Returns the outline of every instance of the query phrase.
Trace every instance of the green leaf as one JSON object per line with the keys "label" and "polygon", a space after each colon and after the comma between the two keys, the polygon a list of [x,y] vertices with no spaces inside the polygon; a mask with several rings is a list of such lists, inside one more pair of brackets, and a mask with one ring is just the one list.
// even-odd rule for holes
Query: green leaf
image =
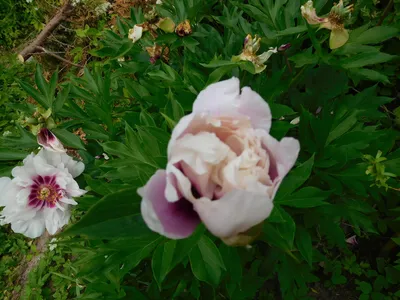
{"label": "green leaf", "polygon": [[46,99],[44,95],[40,94],[33,86],[25,82],[21,81],[19,81],[20,84],[23,89],[36,101],[43,107],[47,110],[50,106],[48,104]]}
{"label": "green leaf", "polygon": [[284,209],[279,206],[279,204],[275,203],[272,211],[269,217],[268,218],[268,222],[275,223],[285,223],[284,214],[285,213]]}
{"label": "green leaf", "polygon": [[312,157],[298,167],[291,171],[286,177],[283,181],[279,189],[274,201],[278,202],[283,199],[294,191],[299,187],[310,177],[314,162],[314,154]]}
{"label": "green leaf", "polygon": [[238,252],[238,248],[235,247],[231,247],[224,244],[221,244],[220,248],[220,252],[223,258],[227,271],[232,282],[239,283],[242,281],[243,275],[241,260]]}
{"label": "green leaf", "polygon": [[190,262],[193,274],[198,280],[207,282],[215,287],[219,284],[221,277],[222,271],[225,267],[220,253],[218,249],[212,241],[207,237],[203,235],[196,245],[191,251],[189,255]]}
{"label": "green leaf", "polygon": [[307,26],[303,25],[301,25],[299,26],[287,28],[285,30],[277,32],[277,36],[283,36],[297,34],[307,31]]}
{"label": "green leaf", "polygon": [[396,244],[400,246],[400,238],[392,238],[392,239]]}
{"label": "green leaf", "polygon": [[312,264],[312,252],[313,254],[312,242],[311,237],[307,230],[302,227],[297,227],[296,232],[296,246],[302,255],[309,265],[311,268]]}
{"label": "green leaf", "polygon": [[51,97],[51,101],[52,100],[56,90],[56,88],[58,81],[58,67],[53,74],[51,78],[48,86],[49,88],[49,96]]}
{"label": "green leaf", "polygon": [[29,156],[29,152],[15,149],[4,148],[0,147],[0,161],[21,160],[23,160],[28,154]]}
{"label": "green leaf", "polygon": [[179,240],[175,240],[169,241],[164,244],[159,246],[153,256],[152,261],[152,265],[153,275],[160,289],[161,289],[161,285],[167,274],[172,271],[173,268],[186,258],[194,246],[196,246],[199,240],[203,235],[205,230],[204,226],[198,226],[195,232],[189,237],[185,239]]}
{"label": "green leaf", "polygon": [[131,96],[137,99],[142,99],[145,97],[150,96],[150,94],[148,90],[142,85],[135,81],[125,79],[124,82],[126,88]]}
{"label": "green leaf", "polygon": [[[134,157],[134,152],[129,150],[126,145],[123,144],[119,142],[113,141],[109,142],[106,142],[101,144],[103,148],[106,153],[120,157]],[[130,143],[129,141],[128,139],[128,143]]]}
{"label": "green leaf", "polygon": [[100,94],[99,89],[96,82],[93,77],[89,70],[85,67],[84,70],[84,77],[86,81],[86,88],[91,91],[95,94]]}
{"label": "green leaf", "polygon": [[173,94],[171,90],[168,91],[167,97],[169,100],[165,108],[165,111],[166,115],[170,117],[173,121],[178,122],[184,115],[184,111],[182,107],[178,101],[176,99]]}
{"label": "green leaf", "polygon": [[289,60],[294,62],[296,67],[296,68],[300,68],[306,65],[314,65],[318,63],[319,59],[320,58],[316,55],[312,53],[312,49],[311,48],[306,51],[304,51],[293,56],[289,58]]}
{"label": "green leaf", "polygon": [[171,268],[174,252],[176,245],[176,240],[172,240],[159,245],[153,254],[151,265],[152,267],[153,275],[159,287],[161,292],[161,283],[172,268]]}
{"label": "green leaf", "polygon": [[280,212],[284,222],[280,223],[271,223],[267,220],[264,224],[264,236],[266,241],[271,244],[278,247],[284,251],[288,252],[292,250],[296,230],[296,226],[294,221],[292,217],[288,213],[282,209]]}
{"label": "green leaf", "polygon": [[376,26],[367,30],[362,33],[353,41],[354,43],[365,44],[375,44],[380,43],[388,39],[395,37],[399,34],[399,30],[398,29],[394,27],[384,26]]}
{"label": "green leaf", "polygon": [[365,294],[370,294],[372,291],[372,287],[370,283],[363,281],[358,283],[359,287],[359,290],[363,291],[361,292]]}
{"label": "green leaf", "polygon": [[150,231],[142,219],[140,209],[141,198],[137,193],[137,188],[131,188],[107,195],[100,200],[92,207],[88,211],[79,222],[66,229],[61,235],[85,235],[90,238],[109,239],[114,239],[120,237],[129,237],[139,239],[155,234]]}
{"label": "green leaf", "polygon": [[340,64],[343,68],[347,69],[356,68],[360,68],[369,65],[375,65],[375,64],[387,62],[397,57],[397,56],[379,52],[380,53],[361,53],[342,60],[341,59]]}
{"label": "green leaf", "polygon": [[357,122],[357,117],[359,113],[360,112],[356,109],[357,110],[352,110],[352,112],[344,118],[340,119],[340,121],[337,126],[333,128],[330,132],[326,141],[325,147],[326,146],[330,144],[330,143],[350,130]]}
{"label": "green leaf", "polygon": [[329,204],[323,201],[332,193],[331,192],[322,190],[318,188],[314,187],[304,187],[296,192],[274,201],[276,203],[282,205],[300,208],[309,208],[324,205]]}
{"label": "green leaf", "polygon": [[209,75],[206,85],[207,86],[213,83],[220,81],[221,78],[226,74],[227,74],[233,70],[236,66],[234,65],[226,65],[228,66],[223,66],[216,69]]}
{"label": "green leaf", "polygon": [[391,83],[390,82],[387,76],[377,71],[371,69],[359,68],[349,69],[350,74],[354,76],[358,77],[361,79],[374,81],[381,82],[387,84]]}
{"label": "green leaf", "polygon": [[1,137],[0,135],[0,145],[1,147],[17,149],[33,149],[38,147],[37,140],[35,136],[21,127],[20,125],[16,125],[17,128],[19,133],[19,136],[11,136]]}
{"label": "green leaf", "polygon": [[290,107],[285,105],[274,103],[269,103],[270,108],[271,110],[272,116],[274,119],[278,119],[283,116],[295,114],[297,113]]}
{"label": "green leaf", "polygon": [[62,108],[69,95],[69,93],[71,88],[71,84],[67,84],[61,91],[59,91],[57,96],[53,104],[53,112],[55,113],[59,112]]}
{"label": "green leaf", "polygon": [[143,109],[140,114],[140,121],[142,125],[149,126],[157,127],[155,122],[151,115],[145,111]]}
{"label": "green leaf", "polygon": [[49,98],[49,87],[47,83],[42,74],[42,70],[39,63],[36,67],[35,78],[35,82],[38,88],[42,95],[44,95],[44,98],[46,101],[47,108],[51,107],[51,103]]}
{"label": "green leaf", "polygon": [[56,128],[52,130],[52,131],[61,142],[66,146],[77,149],[84,150],[85,150],[84,144],[78,136],[64,129]]}

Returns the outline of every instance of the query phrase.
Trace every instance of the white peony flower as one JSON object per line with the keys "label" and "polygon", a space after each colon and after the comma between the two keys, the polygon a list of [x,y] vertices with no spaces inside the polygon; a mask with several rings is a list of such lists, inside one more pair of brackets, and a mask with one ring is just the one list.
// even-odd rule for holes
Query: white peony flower
{"label": "white peony flower", "polygon": [[24,159],[22,166],[15,167],[12,171],[13,180],[7,177],[0,178],[0,207],[4,207],[0,214],[0,225],[10,224],[13,231],[17,233],[21,233],[30,238],[35,238],[43,235],[45,228],[51,235],[55,234],[57,230],[67,224],[70,218],[70,205],[75,205],[78,203],[72,198],[82,196],[86,191],[80,189],[77,183],[73,178],[78,176],[83,172],[85,165],[81,162],[74,161],[71,157],[64,153],[58,153],[42,149],[37,155],[31,154]]}
{"label": "white peony flower", "polygon": [[132,40],[133,43],[137,42],[142,36],[143,30],[144,29],[140,26],[136,25],[135,24],[133,28],[129,30],[128,37],[128,38]]}

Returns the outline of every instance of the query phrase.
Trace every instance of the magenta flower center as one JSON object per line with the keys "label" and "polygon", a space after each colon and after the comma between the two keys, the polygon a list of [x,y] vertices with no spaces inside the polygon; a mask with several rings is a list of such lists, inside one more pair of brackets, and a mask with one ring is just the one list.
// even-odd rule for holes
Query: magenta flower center
{"label": "magenta flower center", "polygon": [[31,191],[29,197],[29,205],[37,208],[41,209],[46,206],[51,208],[56,206],[56,203],[62,198],[64,194],[64,190],[60,188],[60,187],[56,182],[55,176],[37,176],[34,182],[31,186]]}

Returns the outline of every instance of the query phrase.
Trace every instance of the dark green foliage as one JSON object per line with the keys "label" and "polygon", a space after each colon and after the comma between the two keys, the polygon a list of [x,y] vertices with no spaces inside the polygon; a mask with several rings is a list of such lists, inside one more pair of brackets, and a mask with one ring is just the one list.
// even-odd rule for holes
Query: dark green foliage
{"label": "dark green foliage", "polygon": [[[74,275],[53,271],[51,279],[59,278],[61,287],[67,282],[77,288],[68,295],[102,299],[331,299],[335,293],[346,299],[397,299],[400,274],[398,251],[400,225],[399,194],[400,157],[398,125],[395,113],[399,79],[398,44],[399,25],[386,20],[381,26],[374,17],[368,24],[364,18],[367,8],[382,15],[382,8],[377,9],[372,1],[364,1],[356,6],[350,26],[350,39],[344,46],[332,51],[328,47],[329,32],[308,26],[301,16],[299,0],[274,1],[270,0],[232,1],[166,0],[155,9],[161,17],[169,17],[177,24],[187,19],[191,22],[193,34],[183,37],[158,30],[155,38],[148,32],[135,44],[128,37],[129,28],[146,20],[142,9],[132,9],[130,19],[118,18],[115,28],[103,31],[97,48],[91,52],[95,57],[80,77],[71,72],[58,81],[56,71],[47,82],[38,66],[33,81],[21,80],[21,97],[31,96],[39,105],[35,107],[12,100],[13,114],[20,109],[23,118],[30,117],[39,107],[42,116],[48,108],[56,126],[53,130],[64,145],[77,150],[86,165],[85,174],[79,180],[80,186],[90,192],[79,200],[78,222],[68,227],[59,237],[74,258],[70,266]],[[278,139],[290,135],[300,140],[301,150],[297,164],[284,180],[274,200],[274,210],[263,225],[263,232],[251,247],[231,248],[211,236],[201,225],[189,239],[169,240],[150,231],[140,216],[140,197],[137,192],[157,170],[167,165],[167,147],[171,130],[183,115],[189,113],[198,93],[210,84],[233,76],[239,77],[242,86],[249,86],[263,97],[271,107],[273,119],[271,134]],[[12,136],[0,137],[0,173],[8,174],[10,167],[37,146],[29,125],[23,123],[12,130]],[[272,55],[262,73],[256,74],[252,62],[231,62],[231,56],[241,54],[244,39],[248,33],[262,37],[261,50],[290,43],[292,48]],[[169,47],[169,57],[151,62],[145,48],[155,44]],[[43,289],[50,275],[43,276],[44,265],[39,265],[37,277],[31,278],[32,286]],[[320,1],[314,3],[319,15],[329,11],[333,1]],[[77,129],[85,132],[85,139],[80,139],[75,133]],[[354,236],[359,244],[351,244],[349,238]],[[398,19],[397,9],[390,17]],[[299,116],[300,123],[293,122]]]}

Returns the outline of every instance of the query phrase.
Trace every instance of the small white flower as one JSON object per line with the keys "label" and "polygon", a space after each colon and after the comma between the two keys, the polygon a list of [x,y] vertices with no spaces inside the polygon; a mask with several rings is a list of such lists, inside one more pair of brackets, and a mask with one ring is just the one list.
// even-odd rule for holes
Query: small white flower
{"label": "small white flower", "polygon": [[299,124],[300,120],[300,117],[297,117],[290,122],[291,125],[295,125]]}
{"label": "small white flower", "polygon": [[142,36],[143,30],[144,29],[140,26],[136,25],[135,24],[133,28],[129,30],[128,37],[128,38],[132,40],[133,43],[137,42]]}
{"label": "small white flower", "polygon": [[83,163],[75,161],[67,154],[54,152],[43,149],[36,155],[32,153],[25,158],[22,166],[15,167],[12,171],[13,180],[7,177],[0,177],[0,206],[4,207],[0,214],[0,225],[11,224],[11,228],[14,232],[23,234],[30,238],[35,238],[40,236],[44,233],[45,229],[52,235],[56,233],[62,227],[67,224],[70,218],[70,205],[75,205],[78,203],[72,198],[82,196],[86,191],[80,189],[77,183],[73,178],[79,176],[83,171],[85,167]]}
{"label": "small white flower", "polygon": [[161,5],[162,3],[162,1],[161,0],[157,0],[156,3],[157,5]]}
{"label": "small white flower", "polygon": [[105,153],[102,154],[105,160],[109,160],[109,156]]}
{"label": "small white flower", "polygon": [[9,131],[4,131],[3,136],[4,137],[6,137],[11,135],[13,134]]}

